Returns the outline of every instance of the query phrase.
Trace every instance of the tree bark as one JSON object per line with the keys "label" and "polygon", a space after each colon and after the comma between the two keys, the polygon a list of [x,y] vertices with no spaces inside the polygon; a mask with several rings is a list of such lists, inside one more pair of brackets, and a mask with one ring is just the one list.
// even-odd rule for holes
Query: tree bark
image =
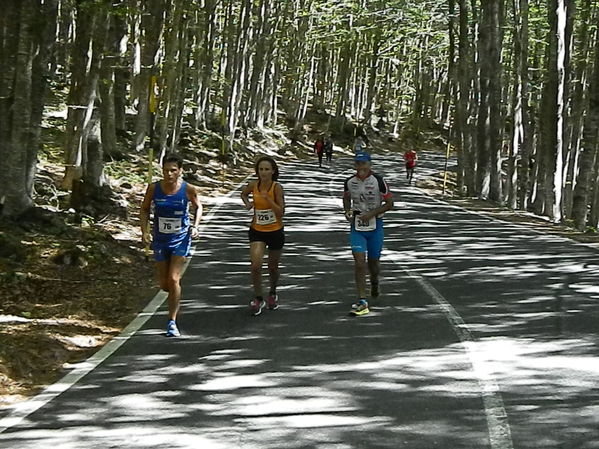
{"label": "tree bark", "polygon": [[157,64],[156,58],[158,50],[160,46],[160,38],[164,24],[164,12],[166,9],[166,4],[165,0],[153,0],[150,2],[143,2],[142,7],[146,9],[142,12],[141,27],[142,36],[140,37],[141,55],[141,67],[140,72],[135,81],[136,85],[137,99],[137,113],[135,123],[135,149],[137,153],[141,153],[145,147],[146,138],[148,135],[150,120],[149,113],[150,81],[152,76],[157,74],[156,64]]}
{"label": "tree bark", "polygon": [[[9,119],[7,133],[8,141],[7,150],[4,154],[3,164],[5,168],[3,179],[4,197],[2,212],[3,216],[15,217],[32,206],[33,202],[27,191],[27,147],[31,140],[32,98],[31,100],[32,69],[34,54],[34,43],[33,30],[36,14],[37,0],[23,0],[19,6],[16,37],[16,52],[14,76],[10,93],[11,97],[8,101],[9,112],[4,116]],[[9,28],[13,24],[7,24]]]}
{"label": "tree bark", "polygon": [[474,167],[472,163],[472,155],[473,153],[471,136],[472,132],[470,124],[470,89],[472,76],[470,70],[471,46],[469,34],[469,6],[467,0],[459,0],[459,29],[458,52],[458,97],[456,105],[456,120],[457,134],[460,140],[458,147],[458,190],[465,193],[469,196],[473,196],[475,191],[474,174]]}
{"label": "tree bark", "polygon": [[183,14],[183,2],[180,0],[176,0],[171,2],[165,21],[164,52],[164,58],[162,64],[162,70],[160,78],[162,80],[161,91],[161,110],[156,119],[156,127],[158,130],[158,138],[160,153],[159,160],[165,152],[173,151],[175,135],[177,108],[176,101],[178,89],[181,87],[178,82],[179,60],[183,58],[179,50],[179,46],[181,35],[181,26]]}
{"label": "tree bark", "polygon": [[519,207],[525,211],[528,207],[528,201],[530,193],[530,172],[529,168],[532,149],[532,140],[529,109],[529,75],[528,77],[529,64],[528,60],[529,56],[528,46],[529,38],[529,0],[514,0],[515,6],[518,6],[520,21],[520,27],[518,40],[520,43],[518,54],[519,61],[517,74],[519,82],[518,88],[519,92],[520,111],[520,124],[522,125],[517,127],[518,139],[514,141],[514,146],[520,145],[520,162],[518,166],[518,175],[517,190],[516,194],[518,199],[517,203]]}
{"label": "tree bark", "polygon": [[97,78],[92,77],[88,69],[91,65],[89,51],[96,22],[96,18],[92,9],[78,4],[76,12],[76,38],[72,47],[71,66],[71,81],[67,101],[68,109],[65,136],[65,173],[62,183],[62,189],[70,190],[74,181],[82,176],[83,169],[85,148],[89,123],[93,111],[96,95],[96,88]]}
{"label": "tree bark", "polygon": [[34,191],[35,175],[37,171],[38,151],[42,149],[41,135],[43,114],[46,99],[47,81],[50,77],[49,66],[54,48],[58,10],[58,0],[48,0],[39,6],[35,20],[36,24],[34,31],[35,35],[35,45],[37,49],[33,62],[31,89],[32,110],[31,127],[31,141],[27,146],[26,177],[26,188],[28,196],[33,197]]}
{"label": "tree bark", "polygon": [[198,40],[196,56],[198,65],[198,78],[197,89],[195,97],[196,109],[194,114],[195,128],[204,128],[208,122],[209,106],[211,100],[212,70],[214,62],[214,36],[216,25],[216,14],[217,0],[205,0],[204,7],[200,13]]}
{"label": "tree bark", "polygon": [[[7,0],[2,3],[4,14],[0,14],[0,28],[2,31],[2,37],[0,40],[0,65],[4,68],[0,73],[0,160],[6,161],[9,155],[12,151],[11,142],[12,113],[14,78],[16,70],[16,65],[20,17],[20,8],[16,7],[16,3],[12,3],[10,8]],[[0,164],[0,182],[4,185],[8,182],[7,178],[10,174],[6,164]],[[0,195],[0,205],[4,204],[5,200],[5,192]]]}
{"label": "tree bark", "polygon": [[502,35],[501,29],[503,6],[503,0],[492,0],[489,4],[489,29],[490,33],[489,40],[489,97],[490,101],[488,106],[489,114],[489,150],[491,158],[489,198],[494,201],[498,202],[502,202],[503,198],[502,185],[502,139],[503,129],[501,105],[502,105],[502,93],[503,71],[501,62],[502,42]]}
{"label": "tree bark", "polygon": [[592,35],[589,30],[591,22],[591,0],[585,0],[580,9],[580,30],[577,30],[579,51],[572,56],[576,58],[576,65],[573,58],[573,73],[568,80],[570,87],[571,95],[569,99],[571,111],[567,126],[568,144],[570,156],[568,160],[565,191],[564,208],[566,218],[573,218],[573,203],[579,170],[584,170],[589,167],[581,167],[581,139],[585,121],[584,114],[588,107],[588,83],[589,74],[592,78],[592,63],[593,56],[590,48]]}
{"label": "tree bark", "polygon": [[[599,45],[596,45],[594,59],[592,76],[589,81],[589,103],[588,110],[585,116],[583,140],[581,149],[580,164],[580,170],[573,196],[573,204],[572,215],[574,223],[577,229],[584,231],[587,224],[587,216],[590,204],[591,208],[591,215],[595,217],[599,216],[596,202],[589,204],[591,185],[592,176],[597,165],[597,153],[599,145]],[[595,192],[597,192],[597,180],[595,175]],[[591,224],[594,228],[597,223]]]}
{"label": "tree bark", "polygon": [[546,38],[546,44],[547,48],[543,88],[541,103],[539,135],[537,146],[538,171],[537,176],[537,196],[533,204],[534,212],[540,215],[551,215],[555,201],[553,189],[555,180],[556,160],[558,145],[558,102],[559,74],[557,70],[558,66],[558,20],[557,13],[559,0],[550,0],[548,10],[548,20],[550,28]]}
{"label": "tree bark", "polygon": [[124,18],[120,15],[114,15],[111,22],[112,27],[111,34],[116,51],[113,70],[114,76],[114,84],[113,95],[114,99],[115,131],[118,137],[123,137],[127,135],[126,110],[128,95],[127,91],[131,78],[129,69],[126,65],[127,48],[124,44],[127,33],[127,24]]}
{"label": "tree bark", "polygon": [[478,43],[478,52],[480,63],[480,76],[479,105],[477,117],[477,142],[478,146],[477,171],[477,180],[476,187],[478,196],[483,199],[489,198],[491,171],[491,149],[490,118],[491,85],[494,74],[492,72],[491,39],[492,40],[490,4],[493,0],[482,0],[482,21],[480,25],[480,31]]}

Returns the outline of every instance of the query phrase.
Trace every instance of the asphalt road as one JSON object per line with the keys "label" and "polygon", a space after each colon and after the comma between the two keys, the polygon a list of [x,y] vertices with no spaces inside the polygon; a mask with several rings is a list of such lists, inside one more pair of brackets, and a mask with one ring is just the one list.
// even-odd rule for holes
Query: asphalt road
{"label": "asphalt road", "polygon": [[[162,448],[373,449],[377,448],[576,449],[599,448],[598,320],[597,253],[593,248],[485,217],[433,199],[405,183],[402,161],[379,157],[372,164],[386,177],[395,193],[396,208],[385,216],[386,238],[382,264],[381,297],[373,302],[371,314],[353,318],[347,314],[355,296],[352,261],[341,205],[342,181],[351,174],[352,161],[342,158],[332,168],[296,163],[280,167],[286,195],[286,244],[283,257],[279,309],[252,318],[246,305],[251,298],[247,235],[250,214],[243,209],[237,193],[217,200],[184,277],[180,340],[164,338],[165,306],[154,315],[149,308],[123,336],[115,340],[109,357],[100,356],[74,369],[72,376],[0,420],[0,448]],[[442,156],[423,153],[415,177],[443,166]]]}

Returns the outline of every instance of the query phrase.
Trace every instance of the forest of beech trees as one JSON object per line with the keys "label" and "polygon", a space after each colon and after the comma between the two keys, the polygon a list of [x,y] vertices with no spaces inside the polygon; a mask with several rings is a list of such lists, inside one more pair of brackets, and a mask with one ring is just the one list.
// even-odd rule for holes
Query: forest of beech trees
{"label": "forest of beech trees", "polygon": [[237,131],[282,126],[300,130],[309,109],[327,113],[335,124],[347,121],[375,127],[379,115],[384,115],[390,133],[397,132],[400,125],[434,123],[447,129],[458,161],[457,186],[460,195],[483,198],[548,217],[551,221],[570,223],[582,231],[599,227],[599,44],[598,40],[599,0],[20,0],[0,0],[0,162],[2,216],[15,218],[34,205],[36,164],[43,153],[42,127],[49,98],[64,98],[64,190],[83,183],[90,189],[102,186],[102,162],[113,153],[146,153],[150,135],[158,153],[177,148],[182,130],[221,130],[230,149]]}

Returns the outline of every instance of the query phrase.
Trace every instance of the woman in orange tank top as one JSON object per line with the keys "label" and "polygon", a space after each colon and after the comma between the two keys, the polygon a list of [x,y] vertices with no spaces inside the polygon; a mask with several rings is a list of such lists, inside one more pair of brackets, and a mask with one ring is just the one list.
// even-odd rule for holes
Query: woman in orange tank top
{"label": "woman in orange tank top", "polygon": [[[254,213],[248,234],[250,243],[251,274],[254,293],[254,297],[250,303],[250,309],[253,315],[259,315],[266,305],[271,310],[278,308],[278,296],[276,291],[279,278],[279,264],[284,243],[284,231],[282,219],[285,209],[284,191],[281,185],[277,181],[279,174],[278,167],[274,159],[268,156],[261,156],[255,164],[255,171],[258,179],[250,181],[241,192],[241,198],[247,210],[254,209]],[[264,300],[262,288],[262,271],[263,259],[268,247],[268,267],[270,288],[268,298]]]}

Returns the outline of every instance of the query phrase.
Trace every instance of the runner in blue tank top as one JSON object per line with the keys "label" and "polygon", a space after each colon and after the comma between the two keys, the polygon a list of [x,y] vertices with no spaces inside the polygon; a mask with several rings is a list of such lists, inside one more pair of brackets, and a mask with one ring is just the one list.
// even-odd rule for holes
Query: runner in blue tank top
{"label": "runner in blue tank top", "polygon": [[[167,154],[163,160],[163,180],[148,185],[142,205],[140,214],[143,244],[147,244],[151,242],[157,267],[158,278],[160,287],[168,293],[169,318],[166,335],[176,337],[180,336],[176,321],[179,310],[181,294],[180,278],[185,259],[190,253],[192,239],[198,236],[197,226],[202,216],[203,209],[198,197],[197,188],[180,179],[182,172],[183,161],[180,155],[174,154]],[[189,202],[195,208],[193,223],[190,227]],[[152,206],[154,210],[153,222],[151,234],[149,225]]]}

